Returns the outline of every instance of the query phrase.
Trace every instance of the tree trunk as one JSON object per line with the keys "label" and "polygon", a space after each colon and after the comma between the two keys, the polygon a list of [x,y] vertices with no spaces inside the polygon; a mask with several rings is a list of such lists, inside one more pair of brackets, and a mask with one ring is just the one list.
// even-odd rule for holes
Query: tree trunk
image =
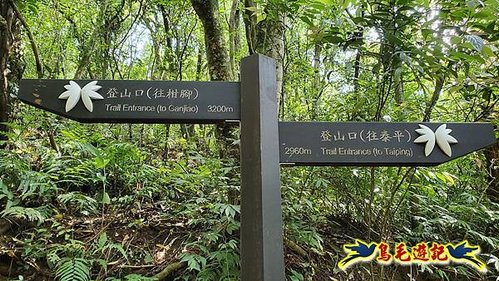
{"label": "tree trunk", "polygon": [[[255,2],[252,0],[245,0],[245,4],[246,12],[244,17],[246,33],[250,54],[257,53],[263,54],[275,59],[277,62],[276,67],[278,103],[279,105],[281,97],[283,84],[283,65],[285,50],[284,38],[286,13],[270,5],[265,8],[267,12],[267,18],[259,23],[256,23],[257,19],[255,11],[257,7]],[[271,9],[275,9],[276,10],[268,11]]]}
{"label": "tree trunk", "polygon": [[191,0],[192,5],[203,24],[204,30],[206,51],[210,76],[213,81],[228,81],[232,80],[230,69],[230,63],[222,31],[220,20],[218,13],[218,0]]}
{"label": "tree trunk", "polygon": [[314,48],[313,67],[314,71],[312,88],[314,93],[311,111],[311,120],[315,120],[317,117],[319,101],[321,97],[322,93],[321,88],[321,82],[320,67],[321,63],[320,59],[322,54],[322,46],[320,43],[316,43]]}
{"label": "tree trunk", "polygon": [[230,35],[229,42],[229,51],[230,63],[232,75],[234,78],[238,72],[238,68],[235,61],[236,51],[240,48],[239,25],[240,23],[239,0],[233,0],[231,10],[229,21],[229,37]]}
{"label": "tree trunk", "polygon": [[248,50],[250,54],[251,54],[255,53],[256,49],[256,25],[257,19],[256,12],[254,12],[256,7],[256,5],[253,0],[245,0],[244,2],[245,6],[244,21],[245,24],[246,38],[248,46]]}
{"label": "tree trunk", "polygon": [[[9,1],[1,1],[0,4],[0,140],[7,140],[6,132],[8,131],[8,127],[4,123],[9,121],[10,105],[8,86],[8,81],[7,77],[9,72],[8,65],[9,57],[14,37],[12,33],[12,30],[14,26],[14,13]],[[0,148],[4,146],[0,143]]]}
{"label": "tree trunk", "polygon": [[[166,44],[165,46],[164,53],[163,61],[161,62],[162,68],[161,74],[160,76],[162,80],[167,79],[167,80],[174,79],[178,72],[177,70],[178,66],[177,57],[175,56],[175,52],[173,47],[173,43],[174,39],[172,33],[171,23],[170,16],[170,12],[164,4],[158,4],[162,15],[163,20],[163,24],[165,32],[166,40],[164,40]],[[175,38],[175,41],[180,40],[177,38]]]}
{"label": "tree trunk", "polygon": [[101,20],[100,20],[103,24],[100,28],[100,36],[99,53],[100,57],[99,70],[99,79],[107,79],[110,71],[110,58],[112,54],[111,48],[116,34],[119,30],[124,20],[121,16],[122,11],[125,7],[125,0],[121,0],[119,3],[105,0],[100,3],[100,14]]}
{"label": "tree trunk", "polygon": [[[206,51],[209,73],[211,80],[217,81],[229,81],[234,79],[231,75],[230,62],[227,49],[223,35],[218,9],[218,0],[191,0],[192,5],[203,24],[204,30]],[[225,124],[221,125],[217,125],[216,134],[219,141],[220,156],[225,166],[230,167],[236,166],[239,158],[239,147],[233,144],[233,134],[237,127],[235,124]],[[237,204],[238,194],[233,190],[229,190],[228,195],[229,203]],[[229,179],[237,179],[237,174],[234,169],[228,176]],[[229,185],[239,185],[234,183],[229,183]]]}
{"label": "tree trunk", "polygon": [[423,118],[423,122],[429,122],[431,119],[431,114],[433,109],[438,101],[439,98],[444,84],[445,76],[441,77],[437,77],[435,83],[435,87],[430,101],[425,110],[424,116]]}

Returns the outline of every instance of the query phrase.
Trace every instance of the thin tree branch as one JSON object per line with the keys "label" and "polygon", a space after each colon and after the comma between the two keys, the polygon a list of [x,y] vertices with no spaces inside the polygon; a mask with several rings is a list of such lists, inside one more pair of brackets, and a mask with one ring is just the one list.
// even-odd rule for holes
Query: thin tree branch
{"label": "thin tree branch", "polygon": [[440,96],[443,86],[445,79],[445,75],[442,77],[437,77],[435,83],[435,87],[430,101],[426,108],[423,119],[423,122],[429,122],[431,118],[431,115],[432,111],[436,104]]}
{"label": "thin tree branch", "polygon": [[154,275],[154,278],[156,278],[160,280],[161,281],[165,280],[170,277],[171,277],[174,272],[181,270],[187,266],[187,263],[185,262],[175,262],[169,265],[160,272],[158,274]]}
{"label": "thin tree branch", "polygon": [[35,60],[38,77],[38,78],[42,78],[43,76],[43,68],[39,54],[38,48],[37,46],[33,35],[28,24],[22,14],[18,8],[12,0],[9,0],[9,3],[13,9],[17,17],[25,28],[29,39]]}

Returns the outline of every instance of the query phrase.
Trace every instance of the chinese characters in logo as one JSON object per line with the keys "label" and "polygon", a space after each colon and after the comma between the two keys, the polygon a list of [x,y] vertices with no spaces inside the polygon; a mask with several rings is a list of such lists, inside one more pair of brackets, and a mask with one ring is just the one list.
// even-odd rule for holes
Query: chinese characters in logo
{"label": "chinese characters in logo", "polygon": [[486,272],[486,264],[477,257],[480,252],[480,247],[470,245],[467,240],[456,244],[451,243],[441,244],[434,242],[430,243],[422,242],[410,247],[404,242],[397,243],[391,252],[389,243],[383,242],[377,243],[373,242],[367,243],[357,238],[353,244],[346,244],[343,248],[348,255],[338,262],[339,269],[345,270],[352,265],[362,262],[368,262],[374,259],[379,263],[387,266],[393,262],[403,265],[420,264],[448,264],[451,262],[459,264],[466,264],[481,272]]}

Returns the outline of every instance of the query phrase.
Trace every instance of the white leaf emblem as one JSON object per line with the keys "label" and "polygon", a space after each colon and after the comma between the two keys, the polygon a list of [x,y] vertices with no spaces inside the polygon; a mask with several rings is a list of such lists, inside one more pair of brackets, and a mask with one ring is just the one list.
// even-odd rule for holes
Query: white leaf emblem
{"label": "white leaf emblem", "polygon": [[435,135],[431,129],[425,125],[419,124],[420,128],[421,129],[416,129],[417,134],[418,133],[422,135],[420,136],[414,140],[414,143],[425,143],[426,141],[425,150],[425,156],[429,156],[433,150],[435,145]]}
{"label": "white leaf emblem", "polygon": [[459,143],[455,138],[449,135],[452,131],[451,129],[447,129],[446,124],[440,125],[434,133],[430,128],[424,125],[419,124],[420,129],[416,129],[416,132],[422,135],[414,140],[414,143],[426,143],[425,148],[425,156],[429,156],[432,152],[435,146],[435,143],[437,143],[439,147],[446,155],[450,157],[452,156],[452,151],[450,145],[451,144]]}
{"label": "white leaf emblem", "polygon": [[451,129],[446,129],[446,124],[442,124],[444,125],[439,126],[436,131],[435,134],[437,143],[440,148],[447,156],[451,157],[452,155],[452,151],[450,145],[451,144],[459,143],[458,142],[455,138],[449,135],[452,131]]}
{"label": "white leaf emblem", "polygon": [[86,108],[89,112],[93,112],[93,106],[92,99],[105,99],[101,95],[96,92],[102,87],[97,85],[98,81],[93,81],[86,84],[82,89],[75,81],[69,81],[69,84],[64,86],[67,91],[63,92],[59,97],[59,99],[67,99],[65,108],[66,112],[68,112],[73,109],[81,98]]}

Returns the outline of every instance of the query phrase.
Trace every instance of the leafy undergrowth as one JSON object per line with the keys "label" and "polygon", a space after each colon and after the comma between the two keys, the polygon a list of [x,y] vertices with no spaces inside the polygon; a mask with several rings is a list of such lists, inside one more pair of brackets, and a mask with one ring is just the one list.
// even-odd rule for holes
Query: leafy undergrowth
{"label": "leafy undergrowth", "polygon": [[[107,280],[190,280],[239,280],[239,222],[238,173],[237,164],[220,161],[216,151],[208,144],[180,141],[168,151],[167,158],[157,147],[133,145],[128,142],[90,131],[84,126],[75,125],[71,130],[62,130],[56,141],[60,146],[56,149],[36,138],[37,131],[14,129],[6,150],[0,150],[0,243],[0,280]],[[390,168],[382,170],[335,168],[295,168],[283,170],[282,179],[286,269],[287,279],[293,281],[318,280],[410,280],[478,280],[495,279],[497,263],[499,206],[486,200],[477,186],[480,172],[461,178],[435,170],[407,170],[415,181],[397,184],[403,171]],[[340,271],[335,264],[345,255],[342,246],[356,238],[377,241],[416,243],[420,241],[457,241],[466,238],[482,246],[485,261],[491,260],[488,275],[481,275],[468,267],[455,265],[422,267],[380,266],[373,262],[356,265],[346,272]],[[469,169],[472,163],[463,161],[455,169]],[[374,183],[382,188],[370,189],[368,184],[377,173]]]}
{"label": "leafy undergrowth", "polygon": [[[117,277],[122,277],[126,280],[144,280],[146,276],[153,276],[169,264],[178,261],[180,257],[202,256],[198,248],[194,246],[189,246],[189,241],[197,241],[212,232],[203,233],[202,228],[194,222],[180,219],[172,220],[173,206],[164,206],[159,202],[156,206],[144,204],[139,208],[131,208],[114,211],[107,210],[104,215],[86,216],[79,214],[71,214],[61,215],[56,218],[46,219],[44,223],[27,228],[23,225],[17,225],[14,221],[10,231],[3,236],[3,247],[2,252],[13,258],[11,277],[24,276],[24,280],[52,280],[57,277],[61,280],[79,280],[81,279],[64,279],[61,272],[65,270],[72,272],[80,273],[72,267],[67,269],[63,265],[68,261],[80,261],[83,269],[91,272],[92,280],[113,280]],[[81,280],[90,280],[90,275],[82,274]],[[201,269],[195,266],[188,260],[193,269]]]}

